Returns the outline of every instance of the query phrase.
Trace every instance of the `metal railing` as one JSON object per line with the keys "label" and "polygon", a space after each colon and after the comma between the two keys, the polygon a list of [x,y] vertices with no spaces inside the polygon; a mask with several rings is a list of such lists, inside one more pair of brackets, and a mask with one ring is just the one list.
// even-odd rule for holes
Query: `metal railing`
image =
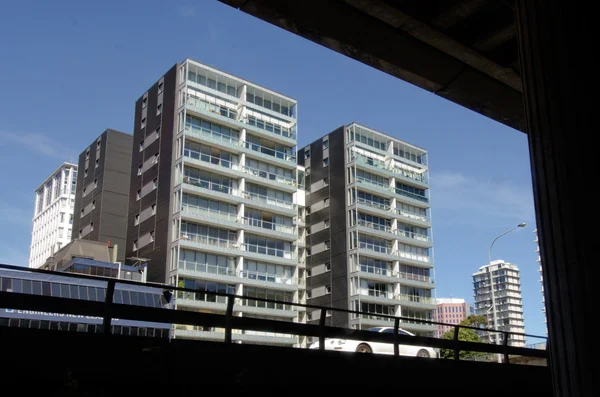
{"label": "metal railing", "polygon": [[259,144],[253,143],[245,141],[243,143],[246,149],[249,149],[253,151],[283,160],[289,162],[296,164],[296,157],[289,153],[284,152],[263,146]]}
{"label": "metal railing", "polygon": [[222,248],[233,249],[239,249],[239,244],[235,241],[208,236],[188,233],[181,231],[180,239],[182,240],[189,241],[202,244],[214,246]]}
{"label": "metal railing", "polygon": [[367,221],[362,219],[358,219],[357,221],[357,225],[365,227],[372,229],[389,233],[394,233],[394,230],[389,226],[378,223],[372,222]]}
{"label": "metal railing", "polygon": [[261,272],[255,271],[243,270],[239,273],[241,278],[275,283],[289,285],[297,285],[298,281],[296,278],[277,275],[270,273]]}
{"label": "metal railing", "polygon": [[186,105],[189,107],[214,113],[229,118],[233,120],[237,120],[238,112],[228,107],[206,101],[199,98],[196,98],[188,95],[186,101]]}
{"label": "metal railing", "polygon": [[246,124],[269,133],[291,139],[296,139],[296,132],[294,128],[289,128],[279,125],[272,123],[254,115],[247,115],[243,118],[243,122]]}
{"label": "metal railing", "polygon": [[234,276],[238,275],[235,269],[203,263],[184,261],[186,260],[179,260],[179,269],[184,270],[202,273],[205,273],[221,275]]}
{"label": "metal railing", "polygon": [[222,134],[208,129],[200,128],[195,128],[190,126],[185,128],[186,133],[191,135],[197,134],[200,138],[215,142],[219,142],[231,146],[239,146],[244,143],[239,138],[228,135]]}
{"label": "metal railing", "polygon": [[427,297],[416,295],[398,294],[393,297],[396,299],[403,301],[413,302],[418,303],[422,303],[435,305],[437,303],[436,302],[435,298],[431,297]]}
{"label": "metal railing", "polygon": [[392,192],[395,192],[396,194],[408,197],[412,199],[424,202],[429,202],[429,198],[428,197],[417,194],[410,192],[407,191],[400,188],[391,188]]}
{"label": "metal railing", "polygon": [[396,229],[395,228],[394,233],[400,235],[398,236],[405,237],[411,239],[427,242],[430,242],[431,240],[429,236],[404,230],[400,229]]}
{"label": "metal railing", "polygon": [[359,241],[358,244],[359,249],[369,250],[370,251],[384,254],[393,255],[394,250],[390,247],[387,247]]}
{"label": "metal railing", "polygon": [[183,182],[200,188],[231,195],[238,195],[237,190],[229,186],[201,179],[191,177],[187,176],[182,177]]}
{"label": "metal railing", "polygon": [[420,214],[405,210],[397,208],[393,209],[393,211],[397,214],[404,217],[412,219],[416,219],[425,222],[429,223],[430,221],[430,217]]}
{"label": "metal railing", "polygon": [[290,225],[285,225],[277,223],[270,222],[259,219],[254,218],[244,217],[241,222],[246,225],[274,231],[290,234],[295,234],[295,227]]}
{"label": "metal railing", "polygon": [[355,266],[355,269],[359,271],[374,274],[386,276],[393,276],[392,271],[391,269],[383,268],[370,265],[369,265],[360,264]]}
{"label": "metal railing", "polygon": [[433,281],[431,277],[422,275],[415,274],[402,272],[399,272],[395,274],[402,279],[418,281],[428,283],[433,283]]}
{"label": "metal railing", "polygon": [[[224,338],[225,343],[232,343],[233,329],[273,332],[319,338],[318,350],[325,351],[325,338],[338,338],[389,343],[394,344],[394,355],[399,357],[399,345],[424,346],[453,351],[454,360],[460,360],[459,351],[467,351],[503,354],[505,365],[510,363],[509,355],[518,355],[543,358],[548,358],[547,350],[508,346],[509,335],[516,335],[547,340],[547,337],[521,333],[517,333],[423,320],[422,324],[454,327],[454,339],[450,340],[418,336],[406,336],[399,333],[401,321],[413,319],[380,314],[376,316],[393,320],[393,334],[377,333],[365,330],[348,329],[326,326],[327,313],[333,311],[354,315],[373,315],[367,312],[257,298],[214,292],[208,293],[225,298],[226,303],[225,314],[203,313],[114,303],[113,299],[116,283],[163,289],[165,297],[182,292],[195,293],[199,290],[156,283],[147,283],[70,273],[64,273],[0,264],[0,268],[23,272],[46,274],[79,279],[98,280],[106,283],[107,287],[104,301],[100,302],[11,292],[0,290],[0,305],[12,309],[79,315],[102,318],[103,323],[102,328],[104,334],[109,335],[113,318],[169,324],[181,324],[193,326],[205,326],[225,329]],[[244,299],[305,308],[320,313],[318,324],[308,324],[233,316],[234,301]],[[505,335],[501,345],[461,341],[458,337],[460,328]]]}
{"label": "metal railing", "polygon": [[386,211],[391,211],[392,208],[388,205],[383,204],[369,200],[364,199],[359,197],[357,197],[357,202],[360,204],[366,205],[371,207],[380,209]]}
{"label": "metal railing", "polygon": [[229,160],[195,151],[190,149],[184,149],[184,157],[194,160],[208,163],[212,165],[234,170],[239,169],[239,165],[235,163],[230,159]]}

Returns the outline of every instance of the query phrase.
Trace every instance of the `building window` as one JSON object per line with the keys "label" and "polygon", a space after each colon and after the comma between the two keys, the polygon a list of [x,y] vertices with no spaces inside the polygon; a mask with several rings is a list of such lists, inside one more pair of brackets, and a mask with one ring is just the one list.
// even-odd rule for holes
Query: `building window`
{"label": "building window", "polygon": [[162,111],[162,104],[158,104],[157,107],[157,115],[160,115]]}
{"label": "building window", "polygon": [[306,255],[309,256],[311,255],[311,250],[310,248],[306,248]]}
{"label": "building window", "polygon": [[311,269],[306,269],[306,277],[311,277]]}
{"label": "building window", "polygon": [[331,286],[332,285],[329,284],[325,285],[325,290],[327,294],[330,294],[331,292]]}
{"label": "building window", "polygon": [[92,221],[90,224],[90,231],[93,231],[94,229],[94,224]]}
{"label": "building window", "polygon": [[79,238],[82,238],[82,230],[79,230]]}
{"label": "building window", "polygon": [[324,201],[324,205],[325,207],[329,206],[329,198],[325,198]]}
{"label": "building window", "polygon": [[139,190],[137,191],[136,200],[140,200],[141,198],[141,190]]}
{"label": "building window", "polygon": [[97,149],[100,149],[101,145],[101,140],[100,138],[97,142]]}
{"label": "building window", "polygon": [[144,150],[144,141],[143,139],[140,143],[139,150],[140,152]]}
{"label": "building window", "polygon": [[94,187],[97,187],[98,183],[98,181],[96,178],[94,181]]}
{"label": "building window", "polygon": [[88,160],[90,156],[90,152],[89,148],[86,152],[86,160]]}
{"label": "building window", "polygon": [[141,129],[144,129],[146,126],[146,118],[142,118],[141,123]]}
{"label": "building window", "polygon": [[329,145],[329,141],[328,138],[322,141],[323,149],[328,149]]}
{"label": "building window", "polygon": [[323,167],[327,167],[329,164],[329,158],[327,157],[328,158],[324,158],[323,161]]}
{"label": "building window", "polygon": [[329,219],[325,219],[324,222],[324,226],[325,228],[329,228],[330,224],[330,220]]}
{"label": "building window", "polygon": [[139,224],[140,216],[139,214],[136,214],[134,220],[134,225],[138,225]]}
{"label": "building window", "polygon": [[148,98],[146,97],[145,96],[142,100],[142,109],[146,108],[148,103]]}
{"label": "building window", "polygon": [[154,242],[155,238],[154,234],[154,230],[153,230],[149,232],[150,236],[150,241],[153,242]]}
{"label": "building window", "polygon": [[134,240],[133,245],[133,249],[135,252],[138,248],[138,240]]}
{"label": "building window", "polygon": [[99,159],[96,159],[95,162],[95,168],[98,168],[99,166]]}
{"label": "building window", "polygon": [[310,157],[310,149],[306,149],[305,152],[305,159],[309,159]]}
{"label": "building window", "polygon": [[92,209],[95,209],[96,207],[96,202],[94,199],[92,202]]}
{"label": "building window", "polygon": [[330,262],[326,262],[325,265],[325,267],[326,271],[330,271],[331,270],[331,266]]}
{"label": "building window", "polygon": [[329,177],[326,177],[322,180],[324,181],[324,185],[327,186],[329,185]]}
{"label": "building window", "polygon": [[311,234],[311,229],[310,227],[306,227],[306,234],[309,235]]}
{"label": "building window", "polygon": [[86,193],[86,188],[83,188],[82,191],[82,192],[85,197]]}
{"label": "building window", "polygon": [[163,91],[164,84],[163,82],[159,82],[158,85],[158,94],[161,94]]}
{"label": "building window", "polygon": [[326,249],[330,249],[330,240],[326,240],[324,243]]}
{"label": "building window", "polygon": [[153,164],[154,164],[158,163],[159,157],[159,153],[157,153],[159,152],[155,153],[153,160]]}
{"label": "building window", "polygon": [[157,187],[157,178],[154,178],[153,183],[153,188],[156,189]]}
{"label": "building window", "polygon": [[151,209],[151,211],[152,215],[156,214],[156,204],[152,204]]}
{"label": "building window", "polygon": [[87,177],[88,175],[88,169],[86,169],[88,168],[84,169],[84,177]]}
{"label": "building window", "polygon": [[138,168],[137,174],[138,176],[142,175],[143,169],[143,165],[140,165]]}

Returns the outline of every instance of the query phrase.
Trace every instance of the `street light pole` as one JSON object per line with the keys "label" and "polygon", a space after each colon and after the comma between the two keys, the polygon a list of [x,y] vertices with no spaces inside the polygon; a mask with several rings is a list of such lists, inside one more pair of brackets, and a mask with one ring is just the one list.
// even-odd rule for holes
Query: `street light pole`
{"label": "street light pole", "polygon": [[[501,237],[519,228],[525,227],[526,223],[523,222],[511,229],[497,236],[491,243],[488,255],[488,263],[487,272],[489,273],[490,287],[491,292],[492,306],[493,324],[494,330],[498,330],[497,319],[497,311],[496,307],[494,289],[492,273],[491,268],[491,255],[493,246],[496,241]],[[498,334],[495,334],[495,343],[499,344]],[[497,356],[499,362],[501,362],[501,357],[499,353]]]}

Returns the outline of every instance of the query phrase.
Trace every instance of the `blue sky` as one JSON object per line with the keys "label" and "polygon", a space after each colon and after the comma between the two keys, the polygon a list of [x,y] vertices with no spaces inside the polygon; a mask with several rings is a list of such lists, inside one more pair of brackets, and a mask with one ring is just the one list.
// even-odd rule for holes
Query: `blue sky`
{"label": "blue sky", "polygon": [[432,211],[438,297],[461,297],[472,301],[472,273],[486,263],[489,245],[495,236],[520,222],[527,222],[528,226],[504,237],[496,243],[493,256],[518,264],[521,270],[526,332],[543,335],[544,329],[533,229],[535,222],[527,141],[525,135],[362,64],[214,1],[206,0],[180,3],[159,1],[95,2],[68,1],[52,2],[23,0],[6,3],[0,16],[1,82],[0,113],[0,179],[4,193],[0,197],[0,262],[27,265],[35,189],[63,160],[75,161],[77,154],[107,127],[130,132],[133,122],[134,101],[173,64],[189,57],[296,98],[299,103],[299,147],[341,125],[356,121],[429,150]]}

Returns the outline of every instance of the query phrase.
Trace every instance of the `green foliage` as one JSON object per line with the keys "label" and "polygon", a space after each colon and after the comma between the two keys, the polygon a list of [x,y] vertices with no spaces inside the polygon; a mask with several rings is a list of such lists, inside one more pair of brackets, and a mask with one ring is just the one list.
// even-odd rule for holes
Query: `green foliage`
{"label": "green foliage", "polygon": [[[471,315],[460,323],[459,325],[481,328],[485,328],[487,325],[487,317],[480,315]],[[474,342],[482,342],[479,336],[473,329],[467,328],[459,328],[458,337],[459,341]],[[471,358],[483,354],[479,352],[465,351],[460,351],[459,354],[460,359]],[[454,352],[450,349],[440,349],[440,358],[454,359]],[[454,329],[453,329],[446,332],[442,337],[443,339],[454,340]]]}

